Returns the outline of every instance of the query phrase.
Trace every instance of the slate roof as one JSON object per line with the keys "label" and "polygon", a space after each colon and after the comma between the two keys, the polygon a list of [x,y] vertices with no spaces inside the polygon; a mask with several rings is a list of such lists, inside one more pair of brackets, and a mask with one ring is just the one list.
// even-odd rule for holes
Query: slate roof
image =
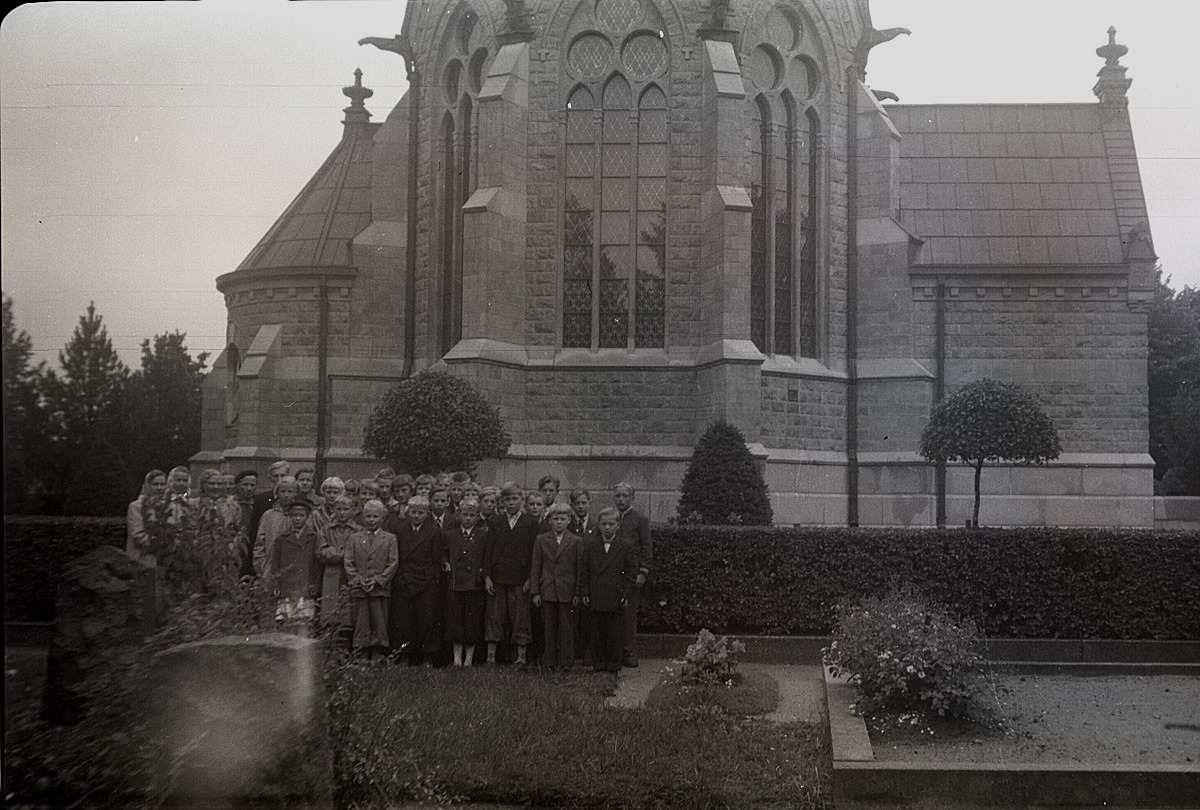
{"label": "slate roof", "polygon": [[1097,103],[1033,105],[888,105],[886,109],[901,136],[899,169],[901,222],[927,243],[917,264],[974,265],[1097,265],[1125,261]]}
{"label": "slate roof", "polygon": [[348,127],[339,143],[299,194],[234,272],[272,268],[351,267],[350,241],[371,221],[371,199],[372,137],[380,124],[366,124],[361,127]]}

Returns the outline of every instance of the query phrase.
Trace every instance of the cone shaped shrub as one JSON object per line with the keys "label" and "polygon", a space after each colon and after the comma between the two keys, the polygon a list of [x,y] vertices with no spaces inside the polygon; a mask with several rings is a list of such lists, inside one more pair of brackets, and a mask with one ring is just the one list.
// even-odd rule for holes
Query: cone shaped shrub
{"label": "cone shaped shrub", "polygon": [[770,525],[774,518],[763,473],[747,448],[742,432],[722,419],[709,427],[698,441],[682,482],[678,511],[679,521],[734,525]]}

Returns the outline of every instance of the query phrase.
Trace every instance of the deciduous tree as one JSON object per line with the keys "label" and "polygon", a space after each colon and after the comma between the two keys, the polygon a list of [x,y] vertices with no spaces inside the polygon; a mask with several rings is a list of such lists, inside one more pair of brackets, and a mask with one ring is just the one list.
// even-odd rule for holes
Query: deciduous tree
{"label": "deciduous tree", "polygon": [[960,461],[974,467],[974,493],[973,524],[978,526],[981,474],[985,462],[1008,461],[1019,463],[1042,463],[1058,457],[1061,451],[1061,443],[1055,426],[1036,398],[1020,386],[984,378],[963,386],[936,406],[921,436],[920,454],[930,461]]}
{"label": "deciduous tree", "polygon": [[1163,494],[1200,494],[1200,460],[1190,448],[1189,438],[1200,433],[1200,426],[1189,403],[1193,401],[1200,386],[1200,291],[1188,287],[1176,292],[1163,277],[1160,269],[1158,286],[1149,317],[1148,350],[1148,379],[1150,452],[1156,463],[1155,476],[1161,483]]}

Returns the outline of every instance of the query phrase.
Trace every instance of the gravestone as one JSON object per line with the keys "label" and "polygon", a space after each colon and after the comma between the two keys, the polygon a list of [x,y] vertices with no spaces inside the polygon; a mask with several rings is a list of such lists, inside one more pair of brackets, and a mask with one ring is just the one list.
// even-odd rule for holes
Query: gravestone
{"label": "gravestone", "polygon": [[72,561],[62,570],[57,601],[57,624],[47,660],[47,673],[42,703],[43,718],[56,725],[75,725],[86,711],[88,681],[101,675],[144,639],[154,627],[154,572],[113,546],[105,545]]}
{"label": "gravestone", "polygon": [[229,637],[180,645],[155,655],[150,666],[149,727],[166,754],[173,780],[166,788],[168,805],[216,807],[268,804],[273,807],[327,808],[332,805],[332,760],[327,739],[322,671],[323,654],[320,642],[280,632],[244,637]]}

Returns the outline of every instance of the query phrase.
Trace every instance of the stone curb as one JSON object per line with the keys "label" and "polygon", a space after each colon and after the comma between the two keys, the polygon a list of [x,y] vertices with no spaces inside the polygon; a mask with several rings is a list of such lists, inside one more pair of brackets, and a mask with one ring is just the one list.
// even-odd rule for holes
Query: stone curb
{"label": "stone curb", "polygon": [[876,762],[864,719],[850,714],[849,706],[856,698],[855,690],[844,677],[833,677],[826,666],[824,680],[833,766],[833,794],[837,810],[886,807],[916,807],[993,808],[1077,806],[1119,808],[1194,808],[1200,805],[1200,767],[1183,765],[1092,765],[907,762]]}
{"label": "stone curb", "polygon": [[[1047,639],[986,639],[985,644],[987,657],[995,663],[1114,664],[1177,664],[1200,665],[1200,640]],[[821,665],[821,648],[830,644],[828,636],[770,636],[729,633],[747,645],[743,660],[747,662]],[[695,635],[641,632],[637,642],[639,655],[649,658],[674,659],[682,658],[688,646],[695,641]]]}

